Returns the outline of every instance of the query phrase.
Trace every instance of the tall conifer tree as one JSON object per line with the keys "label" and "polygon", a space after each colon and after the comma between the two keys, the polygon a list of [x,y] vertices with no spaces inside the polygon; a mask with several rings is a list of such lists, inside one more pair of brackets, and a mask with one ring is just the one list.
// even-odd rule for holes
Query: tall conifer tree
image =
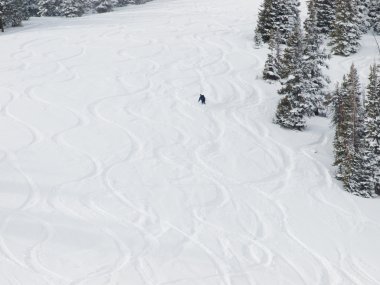
{"label": "tall conifer tree", "polygon": [[363,115],[363,107],[361,103],[362,96],[360,88],[360,84],[356,68],[352,64],[349,74],[343,78],[342,86],[334,93],[333,104],[335,113],[333,117],[333,121],[336,127],[334,142],[335,164],[337,167],[337,172],[336,177],[340,180],[342,180],[346,190],[350,189],[350,183],[353,173],[353,169],[355,156],[359,149],[361,144],[361,139],[362,123],[361,119]]}
{"label": "tall conifer tree", "polygon": [[259,11],[257,25],[255,31],[255,43],[258,45],[260,41],[267,42],[269,42],[273,27],[274,23],[274,20],[272,8],[272,0],[264,0],[261,6]]}
{"label": "tall conifer tree", "polygon": [[2,20],[4,25],[9,26],[14,26],[12,27],[20,26],[22,22],[22,20],[29,18],[28,17],[25,4],[23,0],[0,0],[0,7],[2,14]]}
{"label": "tall conifer tree", "polygon": [[357,52],[359,48],[359,42],[361,33],[360,28],[358,15],[358,11],[355,0],[336,0],[336,18],[334,22],[333,29],[331,33],[331,38],[330,45],[332,45],[332,49],[333,53],[337,55],[348,56],[352,54]]}
{"label": "tall conifer tree", "polygon": [[369,9],[369,20],[370,24],[373,28],[374,32],[380,34],[380,0],[370,0]]}
{"label": "tall conifer tree", "polygon": [[61,9],[60,14],[67,17],[78,17],[83,15],[84,14],[85,6],[84,1],[80,0],[62,0]]}
{"label": "tall conifer tree", "polygon": [[322,34],[328,35],[331,31],[333,27],[333,25],[335,21],[335,0],[316,0],[315,3],[316,10],[317,16],[317,22],[318,32]]}
{"label": "tall conifer tree", "polygon": [[279,94],[286,95],[280,101],[278,105],[274,120],[275,123],[285,128],[300,130],[304,129],[306,125],[305,121],[306,107],[305,99],[303,95],[303,48],[303,37],[299,22],[294,28],[292,34],[288,40],[286,48],[284,52],[284,58],[281,64],[285,64],[281,66],[283,79],[284,77],[283,87],[279,90]]}
{"label": "tall conifer tree", "polygon": [[308,17],[305,21],[304,25],[305,29],[304,52],[303,60],[304,86],[303,90],[307,106],[307,111],[308,115],[326,115],[326,109],[325,105],[328,92],[328,88],[329,78],[323,73],[323,69],[328,67],[327,63],[328,55],[322,45],[323,42],[322,37],[318,32],[317,21],[317,13],[315,5],[315,0],[310,0],[308,3]]}
{"label": "tall conifer tree", "polygon": [[62,1],[60,0],[39,0],[37,4],[39,12],[37,13],[41,16],[60,16],[61,14],[60,8],[61,6]]}

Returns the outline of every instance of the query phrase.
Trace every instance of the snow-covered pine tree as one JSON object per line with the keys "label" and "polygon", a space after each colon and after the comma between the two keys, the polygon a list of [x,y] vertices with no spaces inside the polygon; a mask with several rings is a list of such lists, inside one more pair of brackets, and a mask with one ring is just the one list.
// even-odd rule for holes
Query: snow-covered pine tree
{"label": "snow-covered pine tree", "polygon": [[305,31],[303,65],[304,81],[303,92],[307,109],[306,111],[309,116],[314,115],[326,115],[326,101],[328,90],[329,78],[323,73],[323,69],[328,67],[326,62],[329,57],[326,51],[322,46],[323,42],[322,37],[318,32],[317,21],[317,12],[315,6],[315,0],[310,0],[308,3],[308,16],[304,23]]}
{"label": "snow-covered pine tree", "polygon": [[328,35],[332,29],[335,21],[335,0],[317,0],[315,1],[315,5],[317,16],[317,22],[318,32],[322,34]]}
{"label": "snow-covered pine tree", "polygon": [[287,37],[288,39],[292,32],[293,28],[299,21],[299,0],[265,0],[262,4],[259,12],[257,25],[255,31],[255,42],[261,38],[263,42],[268,43],[270,39],[271,35],[273,35],[275,31],[279,31],[281,38],[281,44],[286,43]]}
{"label": "snow-covered pine tree", "polygon": [[131,2],[128,0],[118,0],[116,4],[117,7],[121,7],[126,6]]}
{"label": "snow-covered pine tree", "polygon": [[352,163],[352,171],[349,183],[348,184],[347,191],[355,195],[367,198],[375,197],[374,188],[372,179],[372,175],[370,163],[371,159],[366,152],[367,146],[365,140],[362,140],[360,147],[355,153]]}
{"label": "snow-covered pine tree", "polygon": [[9,26],[13,26],[13,27],[22,25],[21,24],[23,19],[27,18],[26,12],[23,0],[1,0],[0,3],[0,7],[2,14],[2,20],[4,25]]}
{"label": "snow-covered pine tree", "polygon": [[367,90],[367,95],[365,103],[365,109],[364,118],[360,122],[363,126],[363,136],[361,134],[359,147],[354,156],[351,179],[349,185],[349,192],[359,196],[369,198],[377,196],[380,190],[380,132],[379,128],[380,124],[380,107],[379,92],[380,88],[379,81],[379,77],[376,65],[370,67],[369,83]]}
{"label": "snow-covered pine tree", "polygon": [[374,32],[375,32],[378,34],[380,34],[380,0],[372,0],[370,1],[369,10],[369,18],[370,24],[373,28]]}
{"label": "snow-covered pine tree", "polygon": [[375,20],[375,22],[373,26],[373,29],[375,33],[380,34],[380,10]]}
{"label": "snow-covered pine tree", "polygon": [[363,126],[364,112],[363,95],[361,85],[359,78],[358,72],[353,63],[350,68],[350,71],[347,77],[349,85],[348,93],[349,97],[349,101],[348,101],[350,108],[349,107],[350,113],[350,119],[349,123],[351,128],[351,136],[350,136],[352,147],[353,145],[354,150],[358,150],[360,143],[360,138],[363,137],[364,131]]}
{"label": "snow-covered pine tree", "polygon": [[98,13],[103,13],[112,11],[113,7],[114,7],[115,1],[111,0],[93,0],[93,4],[94,10]]}
{"label": "snow-covered pine tree", "polygon": [[264,68],[263,73],[263,79],[266,80],[280,80],[279,71],[280,47],[280,36],[278,32],[275,32],[271,37],[269,44],[269,48],[270,52],[267,57]]}
{"label": "snow-covered pine tree", "polygon": [[273,27],[274,23],[274,20],[272,8],[272,0],[264,0],[260,7],[258,15],[258,19],[255,30],[255,43],[257,46],[261,44],[260,41],[267,42],[269,42]]}
{"label": "snow-covered pine tree", "polygon": [[39,16],[38,13],[39,9],[38,8],[38,0],[25,0],[25,6],[27,13],[27,15],[28,17]]}
{"label": "snow-covered pine tree", "polygon": [[281,66],[282,74],[287,76],[282,78],[284,78],[283,87],[278,92],[279,94],[286,95],[280,101],[278,105],[274,120],[274,123],[278,124],[284,128],[300,130],[304,129],[306,125],[305,119],[304,118],[306,114],[305,101],[303,94],[303,37],[299,22],[293,29],[293,31],[287,42],[287,46],[284,52],[285,60],[280,64],[284,64],[287,66]]}
{"label": "snow-covered pine tree", "polygon": [[380,196],[380,76],[379,67],[374,64],[371,68],[369,79],[369,84],[367,88],[367,94],[365,102],[365,114],[364,121],[365,131],[364,136],[366,144],[365,153],[367,157],[367,171],[370,175],[371,181],[367,182],[372,184],[372,188],[368,187],[364,189],[372,195],[373,197],[375,193]]}
{"label": "snow-covered pine tree", "polygon": [[359,22],[358,11],[355,0],[336,0],[336,17],[331,34],[331,38],[330,45],[332,45],[332,50],[335,55],[349,56],[349,55],[357,52],[359,48],[359,42],[361,33],[360,28]]}
{"label": "snow-covered pine tree", "polygon": [[[337,171],[336,175],[337,179],[342,180],[346,190],[350,192],[350,182],[352,177],[354,158],[360,147],[361,139],[363,108],[361,101],[362,94],[360,88],[360,84],[356,68],[352,64],[349,74],[343,78],[343,81],[339,91],[334,93],[333,104],[334,113],[333,118],[333,122],[336,127],[334,142],[335,165],[337,166]],[[334,96],[340,96],[338,98]]]}
{"label": "snow-covered pine tree", "polygon": [[345,122],[344,107],[344,99],[347,95],[347,80],[345,74],[341,85],[340,87],[338,83],[332,95],[331,101],[332,117],[332,123],[335,128],[335,132],[333,144],[334,152],[334,164],[337,168],[336,177],[338,180],[342,180],[343,166],[343,162],[346,156],[345,139],[344,135],[346,130]]}
{"label": "snow-covered pine tree", "polygon": [[300,23],[300,18],[299,14],[300,14],[299,8],[300,4],[299,0],[272,0],[272,10],[274,21],[273,30],[277,31],[280,33],[282,41],[281,43],[286,43],[286,40],[290,37],[293,32],[294,28]]}
{"label": "snow-covered pine tree", "polygon": [[84,1],[80,0],[62,0],[61,6],[60,9],[60,14],[67,17],[79,17],[83,15],[84,13],[85,6]]}
{"label": "snow-covered pine tree", "polygon": [[4,19],[4,1],[2,0],[0,0],[0,28],[1,32],[4,32],[4,24],[5,26]]}
{"label": "snow-covered pine tree", "polygon": [[94,6],[93,1],[95,0],[82,0],[83,2],[84,9],[85,13],[90,13],[94,11]]}
{"label": "snow-covered pine tree", "polygon": [[[284,49],[282,57],[280,59],[280,63],[279,74],[282,79],[287,79],[290,75],[294,73],[294,72],[297,67],[295,66],[297,57],[302,57],[303,53],[303,36],[299,21],[296,26],[293,28],[293,32],[289,39],[287,40],[285,49]],[[300,54],[296,54],[297,52],[301,52]],[[302,48],[302,53],[301,51]]]}
{"label": "snow-covered pine tree", "polygon": [[358,22],[361,33],[363,34],[367,33],[371,25],[369,16],[370,0],[356,0],[356,4],[358,12],[358,16],[359,22]]}
{"label": "snow-covered pine tree", "polygon": [[37,4],[38,8],[38,14],[41,16],[60,16],[60,9],[62,0],[39,0]]}

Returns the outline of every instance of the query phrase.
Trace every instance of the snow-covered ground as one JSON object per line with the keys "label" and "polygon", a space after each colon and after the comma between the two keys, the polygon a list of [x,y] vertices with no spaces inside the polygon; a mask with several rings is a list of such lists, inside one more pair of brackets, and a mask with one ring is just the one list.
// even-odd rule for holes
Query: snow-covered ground
{"label": "snow-covered ground", "polygon": [[[12,29],[0,36],[0,285],[161,285],[168,284],[185,285],[366,284],[380,284],[380,208],[378,199],[366,200],[347,194],[333,177],[331,145],[332,133],[327,119],[317,118],[311,120],[305,133],[286,131],[271,123],[278,97],[275,86],[258,79],[265,60],[266,49],[255,50],[252,46],[253,29],[259,2],[251,0],[157,0],[142,6],[130,6],[105,15],[92,15],[76,19],[32,19],[22,28]],[[353,62],[357,63],[364,81],[376,56],[376,46],[371,36],[365,36],[361,53],[353,57],[332,59],[330,72],[334,81],[339,80]],[[208,99],[206,107],[196,103],[201,91]]]}

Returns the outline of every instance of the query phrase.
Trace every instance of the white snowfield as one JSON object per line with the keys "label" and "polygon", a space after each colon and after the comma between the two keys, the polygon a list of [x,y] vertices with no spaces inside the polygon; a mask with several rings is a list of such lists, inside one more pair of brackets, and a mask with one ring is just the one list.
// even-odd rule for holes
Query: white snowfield
{"label": "white snowfield", "polygon": [[[28,20],[23,28],[11,29],[0,36],[0,285],[217,285],[380,284],[380,208],[378,199],[367,200],[345,193],[333,176],[331,144],[332,136],[329,119],[313,118],[305,132],[284,131],[271,122],[277,101],[276,87],[259,79],[266,56],[266,49],[255,50],[252,45],[253,30],[259,4],[256,0],[157,0],[141,6],[130,6],[104,15],[91,15],[76,19],[45,18]],[[347,58],[333,57],[330,72],[336,81],[347,72],[352,61],[356,62],[364,81],[377,52],[372,37],[363,37],[363,48],[357,56]],[[197,102],[200,91],[206,95],[207,103],[204,107]]]}

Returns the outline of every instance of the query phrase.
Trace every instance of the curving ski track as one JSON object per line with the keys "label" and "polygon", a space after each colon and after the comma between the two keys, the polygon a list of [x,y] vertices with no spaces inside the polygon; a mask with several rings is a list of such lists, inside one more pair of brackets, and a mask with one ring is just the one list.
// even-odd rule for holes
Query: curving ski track
{"label": "curving ski track", "polygon": [[[325,119],[313,119],[304,133],[281,130],[270,122],[277,100],[276,87],[259,79],[265,58],[266,49],[254,50],[252,44],[252,32],[259,3],[246,0],[176,0],[156,0],[143,6],[130,6],[105,15],[93,15],[77,19],[32,19],[22,28],[10,30],[0,37],[1,42],[0,97],[0,285],[54,285],[181,284],[233,285],[258,284],[380,284],[380,245],[380,211],[376,200],[363,200],[344,193],[334,179],[331,164],[331,132]],[[366,66],[374,59],[366,55],[373,47],[369,44],[354,58],[334,58],[331,73],[342,74],[356,59],[363,79],[367,76]],[[197,105],[197,95],[201,92],[207,96],[207,106]]]}

